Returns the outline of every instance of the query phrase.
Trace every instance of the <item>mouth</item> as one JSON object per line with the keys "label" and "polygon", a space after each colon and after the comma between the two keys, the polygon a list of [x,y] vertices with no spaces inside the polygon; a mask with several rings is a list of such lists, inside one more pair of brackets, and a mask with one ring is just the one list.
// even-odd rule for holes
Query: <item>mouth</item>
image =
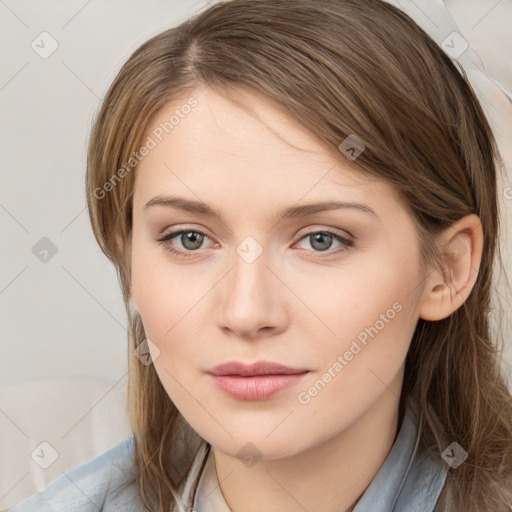
{"label": "mouth", "polygon": [[272,397],[297,384],[309,373],[309,369],[290,367],[276,363],[263,361],[248,365],[237,362],[229,362],[215,367],[207,371],[218,388],[227,394],[235,398],[245,400],[260,400]]}

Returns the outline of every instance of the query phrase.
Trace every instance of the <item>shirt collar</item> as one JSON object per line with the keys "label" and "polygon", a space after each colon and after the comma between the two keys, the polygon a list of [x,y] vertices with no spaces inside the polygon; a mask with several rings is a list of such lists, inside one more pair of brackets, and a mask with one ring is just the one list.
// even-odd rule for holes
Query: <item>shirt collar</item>
{"label": "shirt collar", "polygon": [[[406,409],[399,433],[389,453],[380,469],[354,508],[353,512],[412,512],[416,511],[429,512],[434,511],[436,503],[444,485],[447,473],[447,466],[429,456],[427,452],[419,450],[421,435],[421,423],[416,405],[409,396],[406,400]],[[210,448],[198,482],[193,502],[194,509],[203,512],[231,512],[221,491],[216,471],[214,455]]]}
{"label": "shirt collar", "polygon": [[419,417],[417,405],[407,396],[405,415],[397,438],[383,464],[354,509],[354,512],[395,512],[434,511],[436,503],[444,485],[447,473],[447,466],[429,456],[428,452],[419,450],[423,423]]}

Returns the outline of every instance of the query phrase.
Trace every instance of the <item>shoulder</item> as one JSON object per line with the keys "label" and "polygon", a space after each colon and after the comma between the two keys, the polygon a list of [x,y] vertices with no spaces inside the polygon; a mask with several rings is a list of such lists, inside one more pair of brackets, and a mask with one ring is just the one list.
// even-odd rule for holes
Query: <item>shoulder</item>
{"label": "shoulder", "polygon": [[83,464],[68,471],[51,483],[43,490],[34,494],[11,508],[8,512],[71,512],[106,511],[123,510],[122,506],[131,504],[130,510],[141,512],[145,510],[140,503],[138,509],[133,503],[140,502],[135,482],[136,472],[134,461],[134,439],[133,434],[106,452]]}

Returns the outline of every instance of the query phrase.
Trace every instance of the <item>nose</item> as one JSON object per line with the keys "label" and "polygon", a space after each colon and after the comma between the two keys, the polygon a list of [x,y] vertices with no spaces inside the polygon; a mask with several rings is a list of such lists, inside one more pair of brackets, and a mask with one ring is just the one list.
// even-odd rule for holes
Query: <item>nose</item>
{"label": "nose", "polygon": [[217,319],[219,327],[232,336],[251,339],[275,335],[285,330],[288,319],[288,315],[286,287],[278,277],[276,270],[269,267],[269,261],[265,252],[261,253],[254,261],[248,262],[236,252],[232,260],[233,264],[218,289],[218,293],[214,300],[218,300],[218,310]]}

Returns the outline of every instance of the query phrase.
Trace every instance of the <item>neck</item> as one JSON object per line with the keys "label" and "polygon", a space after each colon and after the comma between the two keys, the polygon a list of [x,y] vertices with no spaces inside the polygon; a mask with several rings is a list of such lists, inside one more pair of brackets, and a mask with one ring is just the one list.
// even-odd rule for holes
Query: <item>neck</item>
{"label": "neck", "polygon": [[217,474],[223,496],[232,512],[258,512],[262,510],[270,512],[303,512],[307,510],[332,510],[350,512],[372,481],[389,453],[397,437],[400,423],[399,399],[388,389],[371,407],[348,428],[334,437],[305,451],[281,459],[262,459],[250,468],[244,466],[239,459],[213,449]]}

